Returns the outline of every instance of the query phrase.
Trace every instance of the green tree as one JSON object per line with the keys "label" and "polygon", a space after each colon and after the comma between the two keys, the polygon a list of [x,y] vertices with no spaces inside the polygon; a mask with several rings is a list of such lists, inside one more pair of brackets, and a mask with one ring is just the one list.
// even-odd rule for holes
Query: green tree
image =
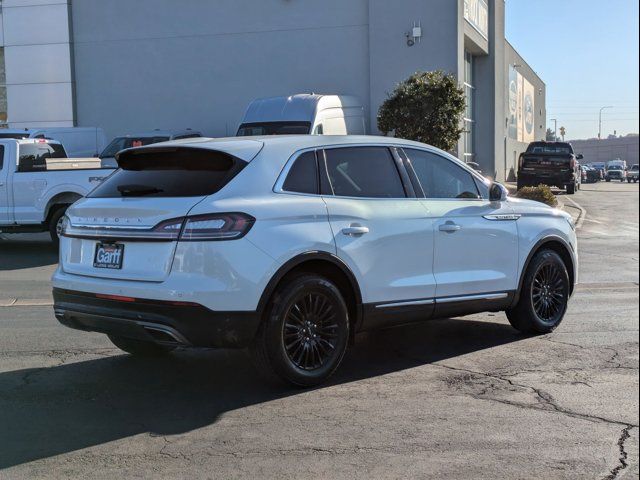
{"label": "green tree", "polygon": [[546,133],[546,141],[550,141],[550,142],[558,140],[556,138],[553,130],[549,128],[547,128]]}
{"label": "green tree", "polygon": [[386,135],[393,131],[396,137],[413,140],[429,144],[447,151],[454,150],[463,131],[463,118],[466,102],[464,90],[458,86],[456,78],[452,75],[439,71],[417,72],[399,84],[380,107],[377,118],[378,129]]}

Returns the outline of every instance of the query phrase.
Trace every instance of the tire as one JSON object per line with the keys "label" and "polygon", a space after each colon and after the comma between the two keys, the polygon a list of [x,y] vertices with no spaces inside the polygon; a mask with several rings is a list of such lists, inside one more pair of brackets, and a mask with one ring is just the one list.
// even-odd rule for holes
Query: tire
{"label": "tire", "polygon": [[65,205],[57,208],[52,214],[49,220],[49,231],[51,240],[56,247],[59,243],[59,234],[58,230],[60,226],[60,223],[69,205]]}
{"label": "tire", "polygon": [[569,183],[566,187],[566,193],[570,195],[572,195],[576,193],[576,184],[574,183],[570,184]]}
{"label": "tire", "polygon": [[142,357],[157,357],[166,355],[175,349],[175,347],[156,344],[155,343],[112,335],[108,335],[108,336],[112,343],[120,349],[132,355]]}
{"label": "tire", "polygon": [[[570,281],[566,266],[560,256],[552,250],[540,250],[532,259],[525,273],[518,302],[514,307],[506,311],[507,316],[512,326],[523,333],[532,334],[543,334],[551,332],[560,324],[566,313],[570,291]],[[543,290],[544,285],[550,285],[549,289]]]}
{"label": "tire", "polygon": [[611,180],[609,179],[605,179],[605,180],[608,184]]}
{"label": "tire", "polygon": [[349,337],[349,324],[348,309],[341,293],[335,284],[325,278],[311,274],[302,274],[291,278],[279,287],[274,294],[266,311],[266,315],[250,348],[256,366],[261,373],[270,380],[279,380],[303,387],[310,387],[324,382],[333,374],[340,364],[346,351]]}

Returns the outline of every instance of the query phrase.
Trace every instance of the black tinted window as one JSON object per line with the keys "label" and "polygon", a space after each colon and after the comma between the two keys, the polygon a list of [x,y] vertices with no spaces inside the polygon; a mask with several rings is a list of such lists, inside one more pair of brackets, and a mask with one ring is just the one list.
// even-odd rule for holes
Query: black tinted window
{"label": "black tinted window", "polygon": [[288,174],[283,186],[283,190],[291,192],[314,194],[318,194],[318,176],[315,152],[305,152],[296,159]]}
{"label": "black tinted window", "polygon": [[250,123],[242,124],[237,132],[237,136],[251,136],[274,135],[301,134],[310,134],[311,124],[310,122],[263,122],[261,123]]}
{"label": "black tinted window", "polygon": [[406,196],[398,170],[389,150],[384,147],[355,147],[345,148],[329,149],[325,151],[327,171],[334,195],[341,196],[379,198],[402,198]]}
{"label": "black tinted window", "polygon": [[27,144],[20,144],[18,150],[19,159],[18,162],[18,172],[46,171],[46,159],[51,158],[65,158],[66,154],[62,146],[58,144],[36,143],[31,143]]}
{"label": "black tinted window", "polygon": [[0,145],[0,171],[2,171],[4,160],[4,146]]}
{"label": "black tinted window", "polygon": [[226,185],[247,163],[222,152],[186,148],[164,152],[147,152],[126,155],[120,158],[120,168],[90,193],[89,197],[100,198],[133,197],[182,197],[211,195]]}
{"label": "black tinted window", "polygon": [[454,162],[434,153],[419,150],[405,149],[405,152],[410,159],[414,170],[424,192],[426,198],[471,198],[475,199],[479,198],[479,194],[477,186],[472,175]]}

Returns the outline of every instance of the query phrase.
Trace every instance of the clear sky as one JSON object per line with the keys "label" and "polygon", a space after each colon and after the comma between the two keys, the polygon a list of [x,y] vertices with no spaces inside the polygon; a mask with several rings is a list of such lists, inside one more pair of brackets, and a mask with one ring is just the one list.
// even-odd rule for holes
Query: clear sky
{"label": "clear sky", "polygon": [[616,130],[618,135],[639,132],[639,97],[638,0],[506,0],[506,36],[509,41],[546,83],[547,99],[547,125],[553,129],[552,118],[558,118],[558,129],[563,125],[567,130],[567,139],[575,139],[596,137],[598,132],[598,110],[604,106],[613,106],[604,110],[602,131],[605,138]]}

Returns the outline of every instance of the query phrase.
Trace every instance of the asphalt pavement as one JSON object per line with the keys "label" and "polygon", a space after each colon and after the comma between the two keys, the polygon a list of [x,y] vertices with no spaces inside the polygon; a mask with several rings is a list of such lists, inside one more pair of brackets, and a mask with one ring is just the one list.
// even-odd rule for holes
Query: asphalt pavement
{"label": "asphalt pavement", "polygon": [[308,390],[269,385],[260,380],[244,351],[184,350],[160,360],[137,360],[115,349],[103,335],[68,330],[57,323],[51,308],[49,279],[58,257],[44,235],[0,238],[0,478],[367,478],[592,478],[597,479],[638,478],[638,334],[639,280],[638,185],[600,183],[585,186],[576,195],[563,197],[566,209],[579,219],[580,282],[564,322],[552,335],[523,337],[510,327],[504,314],[482,314],[421,324],[361,335],[328,385]]}

